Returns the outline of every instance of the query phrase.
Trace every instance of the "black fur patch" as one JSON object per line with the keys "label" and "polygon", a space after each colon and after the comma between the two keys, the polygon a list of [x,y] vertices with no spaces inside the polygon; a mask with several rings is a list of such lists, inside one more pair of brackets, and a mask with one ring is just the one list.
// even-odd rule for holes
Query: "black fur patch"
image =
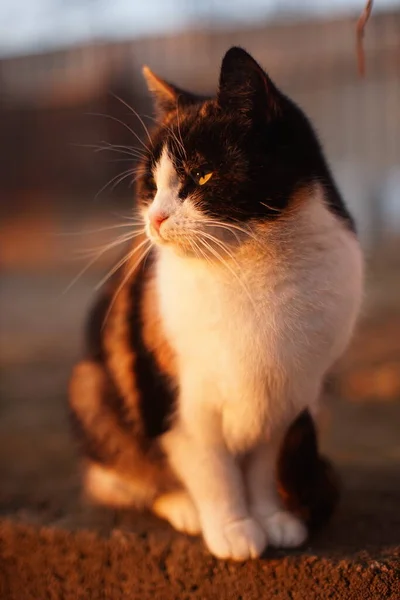
{"label": "black fur patch", "polygon": [[104,364],[105,357],[104,352],[102,334],[102,330],[104,322],[111,299],[111,294],[109,289],[105,289],[98,297],[89,314],[89,317],[86,324],[86,338],[87,350],[89,357],[97,362]]}
{"label": "black fur patch", "polygon": [[328,521],[337,506],[340,496],[340,485],[338,477],[330,462],[319,454],[317,435],[313,419],[308,411],[303,411],[292,424],[287,433],[283,444],[278,463],[278,478],[281,489],[284,493],[287,508],[297,514],[306,521],[311,530],[316,530]]}
{"label": "black fur patch", "polygon": [[130,329],[130,345],[135,354],[135,379],[140,399],[139,404],[144,426],[145,434],[150,438],[154,438],[168,431],[168,423],[175,404],[175,394],[169,378],[161,370],[154,353],[147,348],[143,338],[143,320],[142,316],[143,292],[147,277],[148,270],[152,267],[152,258],[150,255],[144,267],[139,268],[130,291],[131,309],[128,318]]}
{"label": "black fur patch", "polygon": [[[241,48],[232,48],[224,58],[217,97],[213,99],[196,98],[191,94],[185,99],[185,93],[180,90],[178,110],[171,105],[167,126],[161,126],[155,134],[153,156],[147,159],[148,174],[160,156],[161,149],[166,143],[181,180],[180,196],[183,202],[189,192],[202,211],[211,217],[228,222],[277,219],[289,205],[297,190],[317,182],[323,186],[328,208],[354,232],[354,223],[336,187],[312,126],[300,108],[278,90],[258,64]],[[194,186],[189,174],[192,169],[199,168],[204,164],[211,165],[214,172],[213,176],[205,186]],[[154,196],[154,190],[149,189],[148,178],[144,177],[138,184],[138,197],[143,202],[149,202]]]}

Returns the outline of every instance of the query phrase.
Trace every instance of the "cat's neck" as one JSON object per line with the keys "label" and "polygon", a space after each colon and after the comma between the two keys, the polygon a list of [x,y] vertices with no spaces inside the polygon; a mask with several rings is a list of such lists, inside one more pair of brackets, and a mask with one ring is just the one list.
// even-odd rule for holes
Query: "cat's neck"
{"label": "cat's neck", "polygon": [[319,186],[298,195],[291,209],[277,221],[260,223],[254,222],[251,226],[251,233],[243,244],[235,246],[227,246],[225,251],[221,246],[216,246],[204,256],[205,252],[197,255],[183,253],[171,245],[162,246],[157,248],[158,259],[163,268],[192,272],[199,276],[208,274],[225,279],[233,272],[240,271],[245,278],[247,273],[255,272],[259,269],[277,272],[291,267],[293,268],[312,259],[321,260],[321,256],[316,256],[316,251],[322,252],[332,244],[340,232],[345,232],[344,226],[328,209],[324,201],[323,190]]}

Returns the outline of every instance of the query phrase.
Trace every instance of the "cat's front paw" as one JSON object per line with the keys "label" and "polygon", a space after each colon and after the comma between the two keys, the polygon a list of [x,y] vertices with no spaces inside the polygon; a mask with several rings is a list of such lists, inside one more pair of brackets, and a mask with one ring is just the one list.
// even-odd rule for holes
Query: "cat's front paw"
{"label": "cat's front paw", "polygon": [[184,491],[178,491],[165,494],[158,497],[155,501],[152,508],[153,512],[158,516],[167,520],[178,531],[191,535],[198,535],[201,531],[199,519],[197,510],[188,494]]}
{"label": "cat's front paw", "polygon": [[241,561],[260,556],[266,546],[267,540],[266,535],[264,531],[257,521],[251,518],[237,520],[226,524],[218,524],[212,523],[207,526],[203,526],[203,533],[205,541],[212,554],[221,559],[231,559]]}
{"label": "cat's front paw", "polygon": [[262,525],[267,535],[268,544],[275,547],[284,548],[292,548],[300,546],[306,541],[308,533],[307,529],[303,522],[287,511],[281,510],[265,516],[258,514],[257,518]]}

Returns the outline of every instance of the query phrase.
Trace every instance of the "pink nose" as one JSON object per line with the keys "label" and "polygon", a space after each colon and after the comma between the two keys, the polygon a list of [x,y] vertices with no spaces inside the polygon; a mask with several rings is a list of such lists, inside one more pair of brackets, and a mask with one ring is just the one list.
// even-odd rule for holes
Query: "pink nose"
{"label": "pink nose", "polygon": [[155,212],[151,214],[150,213],[149,218],[152,227],[158,234],[162,223],[168,219],[168,216],[163,213],[157,212]]}

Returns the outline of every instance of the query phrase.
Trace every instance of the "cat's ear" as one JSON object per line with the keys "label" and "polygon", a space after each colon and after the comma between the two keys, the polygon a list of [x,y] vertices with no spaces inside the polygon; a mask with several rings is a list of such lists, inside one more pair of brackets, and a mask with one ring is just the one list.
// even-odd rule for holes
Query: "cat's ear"
{"label": "cat's ear", "polygon": [[177,109],[178,102],[180,106],[193,103],[194,99],[193,95],[184,91],[164,80],[151,71],[150,67],[144,66],[142,70],[145,79],[149,90],[154,98],[154,104],[156,113],[158,118],[161,119],[171,111]]}
{"label": "cat's ear", "polygon": [[250,118],[259,118],[271,119],[278,113],[281,95],[268,76],[253,58],[244,50],[238,47],[232,47],[225,55],[222,62],[219,82],[218,103],[221,108],[236,112]]}

